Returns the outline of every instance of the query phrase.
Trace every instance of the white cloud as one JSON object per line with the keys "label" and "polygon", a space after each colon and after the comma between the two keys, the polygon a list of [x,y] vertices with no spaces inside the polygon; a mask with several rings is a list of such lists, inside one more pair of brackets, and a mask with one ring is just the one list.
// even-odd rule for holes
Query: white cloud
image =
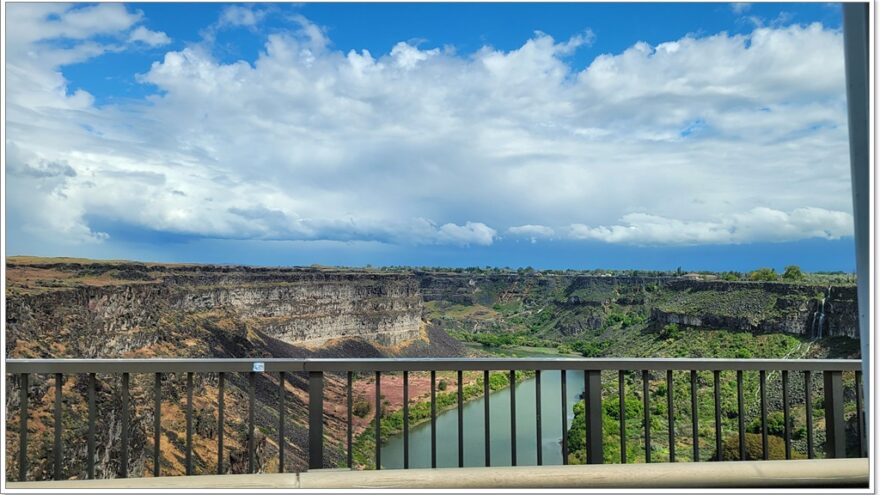
{"label": "white cloud", "polygon": [[439,228],[438,235],[438,241],[442,243],[446,243],[462,245],[468,245],[473,244],[486,246],[492,244],[496,236],[496,231],[484,224],[479,222],[472,222],[468,221],[463,225],[458,225],[451,223],[445,224]]}
{"label": "white cloud", "polygon": [[255,9],[252,5],[227,5],[222,11],[217,24],[221,27],[244,27],[253,28],[268,14],[266,10]]}
{"label": "white cloud", "polygon": [[751,3],[737,2],[735,3],[731,3],[730,6],[731,10],[736,14],[742,14],[749,11],[751,8]]}
{"label": "white cloud", "polygon": [[[335,50],[324,29],[303,17],[291,18],[289,28],[267,35],[264,49],[255,61],[220,62],[212,53],[209,41],[163,54],[139,80],[160,90],[148,102],[97,107],[87,90],[69,91],[64,66],[120,47],[99,43],[98,35],[127,40],[144,20],[116,4],[99,4],[85,20],[82,9],[48,4],[10,4],[7,40],[7,145],[21,152],[7,163],[11,184],[8,208],[25,219],[34,238],[101,239],[91,226],[95,218],[152,231],[221,238],[371,241],[417,244],[490,245],[503,233],[533,239],[560,236],[639,244],[734,243],[848,235],[851,210],[841,32],[818,25],[758,28],[746,35],[689,36],[656,45],[636,43],[621,53],[600,54],[583,70],[574,70],[567,57],[591,40],[589,31],[564,41],[539,32],[512,51],[483,47],[470,55],[406,41],[388,47],[388,53]],[[224,22],[260,23],[242,11]],[[64,210],[54,218],[29,213],[44,209]],[[61,45],[50,42],[73,34],[80,41]]]}
{"label": "white cloud", "polygon": [[169,44],[171,40],[164,32],[156,31],[152,31],[143,26],[139,26],[130,32],[129,37],[129,42],[140,42],[152,47],[161,46]]}
{"label": "white cloud", "polygon": [[541,225],[522,225],[508,228],[507,231],[510,235],[521,237],[528,237],[533,244],[539,239],[553,238],[555,232],[553,228]]}
{"label": "white cloud", "polygon": [[391,50],[390,55],[397,66],[403,69],[411,69],[416,67],[418,63],[424,61],[433,56],[435,56],[441,52],[437,49],[422,51],[416,47],[404,42],[399,42]]}
{"label": "white cloud", "polygon": [[853,219],[850,214],[818,208],[799,208],[789,213],[767,208],[760,207],[714,221],[686,221],[642,213],[626,214],[618,225],[591,227],[581,224],[575,224],[570,227],[570,236],[575,239],[599,240],[603,242],[648,245],[739,244],[760,241],[789,241],[811,238],[835,239],[852,234]]}

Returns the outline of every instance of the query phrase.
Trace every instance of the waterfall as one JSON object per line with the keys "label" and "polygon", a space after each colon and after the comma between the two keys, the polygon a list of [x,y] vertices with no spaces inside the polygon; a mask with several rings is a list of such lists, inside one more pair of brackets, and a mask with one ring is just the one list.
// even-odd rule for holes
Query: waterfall
{"label": "waterfall", "polygon": [[815,339],[817,338],[816,327],[818,312],[819,311],[814,311],[813,314],[812,323],[810,331],[810,335],[811,339]]}
{"label": "waterfall", "polygon": [[[829,300],[831,296],[831,289],[830,285],[822,298],[817,304],[817,308],[814,312],[811,328],[811,336],[813,340],[823,338],[824,323],[826,318],[826,304],[830,306]],[[829,336],[830,334],[830,322],[829,324]]]}

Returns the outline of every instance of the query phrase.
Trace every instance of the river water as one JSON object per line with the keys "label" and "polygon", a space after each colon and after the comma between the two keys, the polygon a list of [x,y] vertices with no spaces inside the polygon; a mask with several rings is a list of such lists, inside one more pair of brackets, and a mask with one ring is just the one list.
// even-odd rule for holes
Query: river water
{"label": "river water", "polygon": [[[542,460],[545,465],[562,465],[561,441],[562,437],[561,412],[561,373],[557,371],[543,371],[541,375],[542,417]],[[516,387],[517,465],[537,465],[536,410],[535,378],[521,381]],[[511,466],[510,389],[504,389],[489,395],[490,414],[491,466]],[[485,466],[484,419],[484,396],[467,402],[463,406],[464,440],[464,466]],[[457,408],[452,408],[437,415],[437,467],[458,467],[458,433]],[[427,422],[410,428],[410,468],[430,467],[431,425]],[[403,435],[399,434],[386,440],[381,447],[382,468],[403,468]],[[566,376],[568,425],[571,425],[574,404],[579,400],[584,385],[582,372],[568,372]]]}

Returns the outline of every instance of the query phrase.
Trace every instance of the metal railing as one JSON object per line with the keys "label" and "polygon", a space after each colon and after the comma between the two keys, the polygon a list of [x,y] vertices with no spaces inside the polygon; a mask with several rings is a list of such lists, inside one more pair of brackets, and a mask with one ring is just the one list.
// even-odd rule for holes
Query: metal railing
{"label": "metal railing", "polygon": [[[664,371],[667,390],[672,392],[674,371],[689,372],[694,461],[699,461],[698,372],[712,372],[713,380],[716,461],[721,459],[722,442],[721,371],[736,371],[739,459],[746,459],[743,372],[759,373],[760,424],[763,459],[769,459],[768,426],[767,371],[781,372],[786,460],[792,458],[789,373],[803,373],[808,458],[815,456],[812,396],[813,372],[823,373],[826,445],[826,458],[846,457],[843,372],[854,372],[859,454],[867,456],[859,360],[679,359],[483,359],[423,358],[409,359],[7,359],[6,372],[20,377],[19,481],[27,480],[28,380],[31,374],[54,375],[54,479],[62,479],[62,386],[65,375],[87,374],[88,425],[86,478],[95,478],[95,402],[96,374],[121,375],[122,426],[119,477],[128,477],[129,431],[129,379],[131,374],[154,374],[153,476],[160,476],[161,408],[161,376],[170,373],[186,375],[186,414],[185,473],[193,474],[193,374],[218,373],[218,475],[224,472],[224,384],[227,373],[247,374],[248,410],[247,429],[248,472],[255,471],[254,414],[256,376],[261,373],[277,373],[279,380],[278,409],[279,472],[285,469],[285,385],[287,372],[308,375],[308,465],[310,469],[324,468],[324,373],[338,373],[346,375],[346,441],[347,465],[353,468],[353,387],[355,374],[375,373],[375,404],[381,404],[381,374],[403,372],[403,466],[409,469],[409,372],[430,372],[431,467],[436,467],[437,371],[457,372],[458,467],[464,467],[463,372],[482,371],[484,397],[490,394],[489,371],[510,372],[511,464],[516,467],[516,371],[535,371],[537,465],[542,463],[541,371],[559,371],[561,392],[562,454],[563,465],[568,462],[567,374],[583,372],[586,413],[586,463],[604,462],[604,440],[602,420],[602,372],[617,371],[621,461],[627,463],[626,406],[626,372],[641,372],[645,461],[652,462],[650,393],[651,373]],[[675,463],[675,405],[672,393],[666,393],[669,447],[668,460]],[[490,447],[490,400],[484,400],[485,466],[492,466]],[[375,468],[381,468],[381,407],[376,408],[375,430]]]}

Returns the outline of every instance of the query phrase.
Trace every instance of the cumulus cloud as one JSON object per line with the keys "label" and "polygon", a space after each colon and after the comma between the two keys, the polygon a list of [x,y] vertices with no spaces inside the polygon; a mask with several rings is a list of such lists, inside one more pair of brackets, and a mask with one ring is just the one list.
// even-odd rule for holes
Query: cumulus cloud
{"label": "cumulus cloud", "polygon": [[152,47],[161,46],[169,44],[172,40],[163,32],[150,30],[143,26],[139,26],[130,32],[128,40],[131,42],[140,42]]}
{"label": "cumulus cloud", "polygon": [[448,223],[441,226],[438,231],[437,239],[441,242],[462,245],[491,245],[496,237],[496,231],[484,224],[479,222],[472,222],[468,221],[463,225],[457,225],[453,223]]}
{"label": "cumulus cloud", "polygon": [[[741,243],[849,235],[850,194],[841,33],[818,24],[760,27],[747,34],[690,36],[653,45],[639,42],[618,53],[600,54],[585,69],[573,69],[569,55],[592,40],[591,31],[561,41],[539,31],[512,51],[485,46],[467,55],[425,42],[399,41],[382,53],[335,50],[326,30],[302,16],[290,17],[286,29],[273,29],[256,60],[223,62],[214,57],[210,41],[163,53],[137,80],[158,90],[148,101],[97,107],[87,89],[71,91],[64,76],[66,66],[118,48],[102,41],[106,36],[129,40],[146,21],[118,3],[79,8],[54,4],[13,4],[7,7],[7,146],[19,149],[20,161],[6,165],[12,173],[8,208],[26,218],[34,237],[104,240],[89,224],[92,217],[151,231],[220,238],[367,241],[414,244],[491,245],[502,233],[530,239],[561,237],[638,244]],[[218,21],[245,26],[260,25],[252,7],[229,6]],[[27,213],[45,209],[64,211],[52,218]]]}
{"label": "cumulus cloud", "polygon": [[759,206],[751,210],[714,221],[690,221],[674,219],[643,213],[627,214],[621,220],[622,224],[607,226],[590,227],[582,224],[575,224],[570,227],[570,236],[575,239],[587,239],[613,243],[649,245],[738,244],[759,241],[790,241],[808,238],[838,239],[843,236],[852,235],[853,219],[850,214],[818,208],[798,208],[789,213]]}
{"label": "cumulus cloud", "polygon": [[222,26],[234,26],[255,27],[266,15],[266,10],[257,9],[249,5],[228,5],[222,10],[218,24]]}

